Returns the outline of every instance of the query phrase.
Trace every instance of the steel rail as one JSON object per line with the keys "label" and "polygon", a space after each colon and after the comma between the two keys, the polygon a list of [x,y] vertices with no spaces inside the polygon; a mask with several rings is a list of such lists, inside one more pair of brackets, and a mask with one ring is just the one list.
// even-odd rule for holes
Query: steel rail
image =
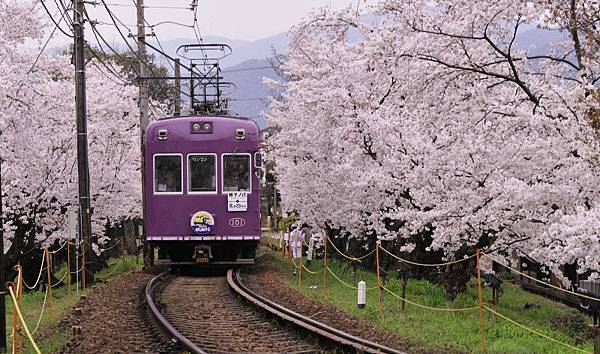
{"label": "steel rail", "polygon": [[231,268],[227,274],[227,279],[230,287],[242,297],[268,312],[284,320],[336,343],[361,351],[371,353],[383,353],[406,354],[397,350],[344,332],[293,311],[267,299],[254,292],[244,285],[240,278],[240,270],[235,271]]}
{"label": "steel rail", "polygon": [[151,315],[164,332],[169,336],[171,340],[178,344],[186,350],[196,354],[207,354],[203,350],[184,336],[168,322],[154,303],[153,294],[153,290],[158,283],[169,271],[167,270],[154,277],[147,283],[145,291],[146,300],[149,311]]}

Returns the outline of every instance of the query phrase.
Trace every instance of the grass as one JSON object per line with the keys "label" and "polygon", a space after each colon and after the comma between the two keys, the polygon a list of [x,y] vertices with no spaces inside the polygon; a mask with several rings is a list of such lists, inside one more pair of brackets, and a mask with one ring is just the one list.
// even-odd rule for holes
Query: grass
{"label": "grass", "polygon": [[[361,310],[357,308],[357,291],[341,284],[331,274],[327,274],[327,297],[322,296],[323,274],[312,275],[303,270],[300,289],[304,294],[318,301],[326,302],[343,311],[354,314],[372,323],[379,328],[395,333],[433,350],[447,348],[459,352],[481,352],[481,343],[479,310],[452,313],[423,309],[407,304],[405,310],[400,309],[402,301],[385,292],[381,313],[377,311],[377,288],[366,291],[366,308]],[[504,291],[497,306],[497,312],[526,326],[564,343],[574,346],[574,336],[578,335],[585,343],[576,347],[589,352],[594,351],[590,336],[585,333],[576,333],[572,330],[564,329],[560,330],[552,326],[552,321],[556,316],[581,314],[576,310],[523,290],[518,286],[506,282],[502,284]],[[498,317],[494,324],[492,315],[484,311],[486,353],[577,353],[577,351],[552,342],[506,321]],[[405,298],[419,304],[441,308],[462,308],[478,306],[478,300],[476,280],[469,283],[466,293],[460,294],[454,302],[447,300],[442,287],[423,280],[415,280],[409,279]],[[289,260],[280,256],[271,256],[273,262],[287,278],[289,287],[298,288],[298,280],[289,276]],[[328,261],[328,267],[347,283],[352,284],[351,269],[344,263],[336,261]],[[362,270],[357,270],[356,281],[364,280],[367,288],[378,285],[376,274]],[[385,287],[395,294],[400,294],[401,281],[392,272]],[[310,269],[318,272],[323,266],[321,260],[312,262]],[[488,300],[492,298],[490,289],[484,288],[484,299]],[[531,308],[525,311],[525,304],[536,304]],[[591,323],[591,319],[586,315],[585,323]]]}
{"label": "grass", "polygon": [[[67,341],[70,336],[69,332],[62,331],[58,326],[59,321],[73,311],[74,306],[83,294],[89,294],[92,290],[88,288],[76,290],[76,284],[71,284],[71,295],[66,286],[52,288],[52,308],[49,307],[49,298],[47,298],[43,315],[40,321],[39,328],[33,333],[33,337],[42,353],[52,353],[60,349]],[[22,303],[20,310],[30,331],[34,331],[44,304],[45,291],[34,291],[23,294]],[[97,281],[112,276],[134,269],[140,269],[143,263],[141,259],[137,264],[135,256],[126,256],[122,258],[110,259],[106,268],[96,274]],[[12,351],[12,340],[13,302],[9,294],[6,298],[7,340],[8,344],[7,353]],[[26,353],[35,353],[23,329],[23,345]],[[54,272],[59,279],[66,271],[66,263],[57,267]]]}

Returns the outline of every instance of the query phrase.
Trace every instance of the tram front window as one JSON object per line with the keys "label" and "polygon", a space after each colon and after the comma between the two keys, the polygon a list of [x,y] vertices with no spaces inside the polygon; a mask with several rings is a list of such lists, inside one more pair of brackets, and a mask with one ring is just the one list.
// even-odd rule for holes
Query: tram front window
{"label": "tram front window", "polygon": [[178,155],[154,155],[154,193],[182,193],[182,158]]}
{"label": "tram front window", "polygon": [[207,155],[195,154],[188,156],[189,189],[189,192],[216,192],[216,159],[215,155]]}
{"label": "tram front window", "polygon": [[242,191],[250,191],[250,155],[224,155],[223,162],[223,191],[227,192]]}

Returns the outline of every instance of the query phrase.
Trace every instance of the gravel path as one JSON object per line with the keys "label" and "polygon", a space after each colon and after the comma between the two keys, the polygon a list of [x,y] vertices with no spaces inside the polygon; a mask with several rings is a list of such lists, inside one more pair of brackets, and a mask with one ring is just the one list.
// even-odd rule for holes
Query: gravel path
{"label": "gravel path", "polygon": [[449,353],[453,351],[431,350],[392,333],[386,332],[363,320],[356,316],[338,310],[332,306],[307,297],[297,290],[287,286],[287,281],[274,265],[270,264],[267,257],[259,257],[254,267],[244,269],[244,283],[260,294],[294,311],[307,316],[312,316],[316,320],[330,326],[378,343],[410,353]]}
{"label": "gravel path", "polygon": [[[77,315],[76,311],[64,319],[60,324],[61,330],[71,334],[69,342],[58,352],[63,353],[155,353],[176,352],[171,348],[167,347],[162,338],[153,326],[142,307],[141,295],[146,284],[153,275],[149,273],[138,271],[133,271],[116,276],[99,286],[85,299],[80,300],[76,307],[82,308],[81,313]],[[81,335],[74,339],[72,326],[81,326]]]}

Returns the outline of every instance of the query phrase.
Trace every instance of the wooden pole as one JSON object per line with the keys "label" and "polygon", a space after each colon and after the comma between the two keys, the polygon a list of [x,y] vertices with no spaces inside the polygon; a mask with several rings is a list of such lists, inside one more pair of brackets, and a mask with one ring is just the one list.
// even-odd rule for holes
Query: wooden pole
{"label": "wooden pole", "polygon": [[[17,316],[17,311],[13,308],[13,322],[12,335],[13,333],[12,343],[13,353],[23,353],[22,339],[21,334],[21,325]],[[19,290],[19,286],[14,284],[9,285],[13,288],[13,292],[18,296]],[[20,273],[17,281],[17,285],[20,281]]]}
{"label": "wooden pole", "polygon": [[378,292],[378,310],[382,309],[381,308],[381,289],[380,274],[380,270],[379,251],[379,245],[380,241],[378,239],[376,242],[376,260],[377,272]]}
{"label": "wooden pole", "polygon": [[291,232],[289,232],[288,235],[288,254],[290,273],[290,277],[293,277],[293,268],[292,270],[293,264],[292,254],[291,239]]}
{"label": "wooden pole", "polygon": [[[85,289],[86,287],[86,266],[85,262],[86,262],[85,256],[85,252],[82,252],[82,289]],[[84,240],[82,240],[82,245],[84,245],[86,241]],[[85,249],[85,246],[82,247]]]}
{"label": "wooden pole", "polygon": [[598,326],[596,326],[595,331],[594,350],[594,354],[600,354],[600,325]]}
{"label": "wooden pole", "polygon": [[48,249],[48,247],[45,248],[46,257],[47,273],[48,279],[47,284],[48,288],[49,300],[49,308],[52,308],[52,293],[51,274],[50,255]]}
{"label": "wooden pole", "polygon": [[476,253],[477,259],[477,275],[478,289],[479,301],[480,323],[481,342],[482,348],[482,353],[485,353],[485,344],[484,329],[483,306],[483,296],[481,283],[480,266],[480,249],[477,249]]}
{"label": "wooden pole", "polygon": [[403,271],[402,277],[401,294],[402,299],[401,306],[402,311],[406,310],[405,309],[406,290],[408,277],[407,271]]}
{"label": "wooden pole", "polygon": [[83,252],[90,252],[89,256],[92,255],[91,245],[92,236],[90,196],[90,180],[88,152],[87,104],[86,99],[86,81],[85,70],[86,58],[84,32],[84,19],[83,15],[85,11],[84,0],[73,1],[73,24],[75,60],[75,97],[77,137],[77,151],[78,193],[80,212],[81,231],[82,239],[88,241],[89,248],[84,247]]}
{"label": "wooden pole", "polygon": [[71,297],[71,275],[70,256],[70,241],[71,240],[67,239],[67,282],[68,292],[68,296]]}
{"label": "wooden pole", "polygon": [[[298,280],[298,286],[300,289],[301,284],[302,272],[302,253],[302,247],[301,245],[300,254],[300,266]],[[302,246],[302,242],[300,239],[301,244]]]}
{"label": "wooden pole", "polygon": [[328,268],[327,267],[327,246],[328,238],[326,234],[324,237],[324,259],[323,278],[323,284],[324,294],[325,298],[327,294],[326,287],[326,281]]}

